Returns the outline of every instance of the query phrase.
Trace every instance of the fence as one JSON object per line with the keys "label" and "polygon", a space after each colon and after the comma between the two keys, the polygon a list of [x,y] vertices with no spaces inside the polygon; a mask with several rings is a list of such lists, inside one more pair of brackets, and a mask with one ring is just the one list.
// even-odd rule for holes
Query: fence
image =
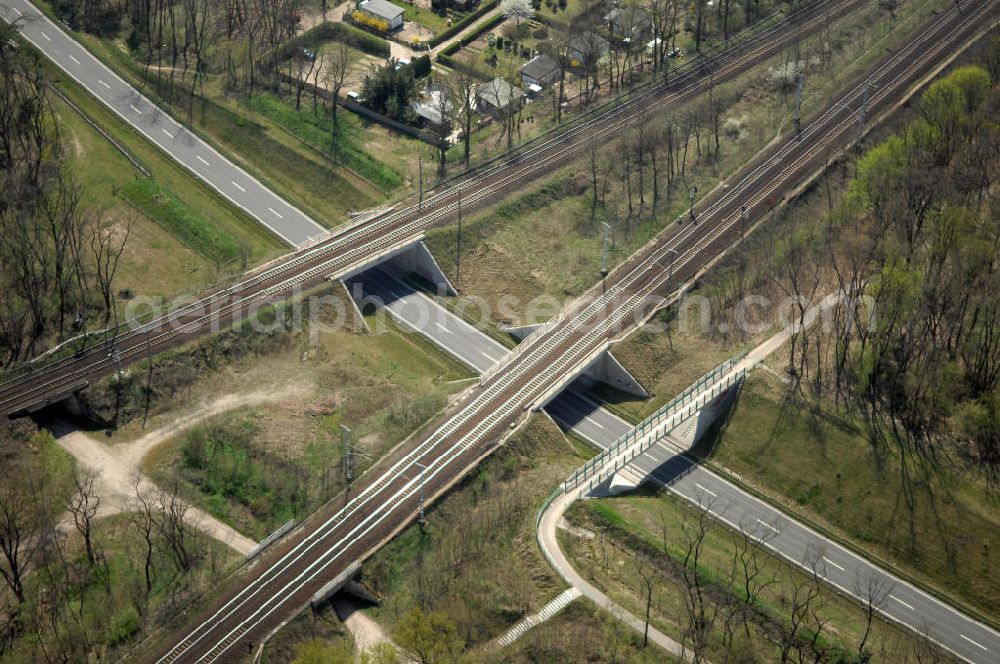
{"label": "fence", "polygon": [[[683,419],[689,417],[702,405],[732,384],[732,377],[726,381],[724,387],[716,386],[710,397],[699,400],[700,403],[691,403],[703,388],[718,380],[732,369],[747,354],[745,350],[735,356],[725,361],[704,375],[681,393],[619,439],[600,454],[591,459],[573,473],[563,484],[563,490],[567,491],[578,486],[595,472],[600,470],[619,454],[669,418],[674,416],[676,410],[690,403],[688,410],[681,413]],[[634,450],[628,461],[637,455]],[[618,468],[616,460],[615,471]],[[648,444],[642,451],[648,448]]]}

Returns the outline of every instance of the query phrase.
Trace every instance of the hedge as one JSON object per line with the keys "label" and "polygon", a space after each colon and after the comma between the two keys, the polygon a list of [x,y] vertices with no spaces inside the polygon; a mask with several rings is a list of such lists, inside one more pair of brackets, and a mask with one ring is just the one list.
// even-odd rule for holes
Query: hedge
{"label": "hedge", "polygon": [[489,0],[482,4],[479,8],[451,26],[443,32],[437,35],[428,42],[432,48],[449,39],[463,30],[499,5],[499,0]]}
{"label": "hedge", "polygon": [[343,22],[324,22],[312,28],[283,46],[279,51],[279,59],[287,59],[304,48],[316,46],[321,43],[329,41],[338,41],[372,55],[388,58],[390,54],[390,47],[387,41],[365,31]]}

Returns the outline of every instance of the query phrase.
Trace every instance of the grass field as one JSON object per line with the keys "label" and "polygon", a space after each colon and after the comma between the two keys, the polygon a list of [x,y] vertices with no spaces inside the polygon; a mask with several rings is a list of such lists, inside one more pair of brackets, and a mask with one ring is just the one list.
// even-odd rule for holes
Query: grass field
{"label": "grass field", "polygon": [[[118,290],[127,289],[136,294],[168,297],[179,294],[196,292],[225,276],[243,269],[244,251],[249,266],[274,257],[285,251],[283,245],[274,237],[175,164],[72,83],[62,82],[59,87],[77,106],[131,152],[154,175],[154,179],[145,179],[122,154],[67,105],[56,97],[54,103],[67,151],[67,163],[79,183],[86,208],[103,216],[104,223],[119,224],[131,215],[133,226],[118,274]],[[162,203],[153,205],[151,200],[139,201],[133,209],[122,195],[129,190],[156,193]],[[182,200],[175,192],[183,192]]]}
{"label": "grass field", "polygon": [[981,473],[967,466],[963,460],[944,457],[927,468],[918,459],[901,457],[898,447],[872,448],[862,424],[831,408],[816,412],[784,399],[782,385],[773,377],[757,372],[746,384],[731,419],[716,441],[707,441],[698,450],[703,457],[743,478],[745,482],[784,507],[852,541],[920,581],[974,607],[997,622],[1000,611],[1000,579],[994,572],[1000,565],[1000,514],[996,490],[988,487]]}
{"label": "grass field", "polygon": [[[350,170],[337,164],[261,116],[240,109],[236,102],[222,95],[219,83],[209,76],[205,83],[206,97],[195,97],[194,128],[238,163],[325,226],[333,227],[345,221],[349,210],[371,208],[383,195],[378,188]],[[158,104],[164,105],[171,95],[166,82],[151,73],[147,85],[143,85],[141,68],[127,53],[122,43],[77,33],[76,37],[90,50],[134,85],[152,94]],[[171,109],[175,118],[186,121],[187,113],[180,100]],[[186,104],[186,96],[179,86],[176,92]]]}
{"label": "grass field", "polygon": [[[693,508],[669,495],[646,492],[622,497],[577,503],[568,513],[569,522],[597,534],[589,540],[565,531],[559,534],[562,545],[579,572],[599,585],[614,599],[642,617],[645,608],[642,573],[654,573],[652,623],[680,642],[688,626],[681,566],[687,551],[682,521],[693,516]],[[755,581],[764,586],[756,605],[758,621],[768,626],[769,639],[752,632],[749,638],[740,625],[729,653],[721,652],[717,639],[707,655],[711,661],[723,661],[727,655],[759,661],[778,661],[777,648],[770,638],[777,636],[776,625],[787,624],[790,617],[788,601],[795,584],[805,584],[808,578],[782,560],[761,551],[759,559],[763,572]],[[739,560],[743,539],[719,523],[709,527],[698,570],[707,587],[706,595],[721,607],[728,598],[742,603],[743,581],[738,570],[734,583],[730,577],[734,556]],[[851,661],[866,627],[864,614],[860,606],[824,585],[814,609],[825,623],[821,636],[820,649],[840,650],[844,659],[832,656],[833,661]],[[876,620],[866,648],[878,662],[911,662],[911,650],[926,647],[907,632],[886,621]],[[723,620],[717,617],[713,632],[715,639],[720,638]]]}
{"label": "grass field", "polygon": [[[176,475],[182,479],[186,494],[195,504],[258,540],[290,518],[305,515],[343,487],[340,425],[349,426],[360,456],[354,458],[357,475],[445,406],[451,394],[466,386],[467,371],[416,336],[400,329],[389,321],[383,334],[362,335],[343,330],[320,333],[314,345],[304,337],[291,337],[264,354],[233,363],[201,377],[179,403],[160,402],[149,426],[157,427],[179,406],[218,394],[265,389],[287,396],[270,404],[235,410],[212,418],[160,447],[147,459],[146,470],[161,483]],[[141,435],[138,421],[126,426],[112,439],[116,442]]]}

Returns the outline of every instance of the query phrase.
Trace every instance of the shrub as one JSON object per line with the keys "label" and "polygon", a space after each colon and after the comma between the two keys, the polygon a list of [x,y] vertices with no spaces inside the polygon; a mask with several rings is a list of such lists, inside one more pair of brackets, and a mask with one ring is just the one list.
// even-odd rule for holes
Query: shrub
{"label": "shrub", "polygon": [[425,54],[412,61],[410,66],[415,78],[422,78],[427,76],[431,73],[432,63],[429,55]]}
{"label": "shrub", "polygon": [[498,5],[499,0],[489,0],[480,5],[476,10],[470,13],[460,20],[454,23],[447,29],[430,40],[429,45],[433,47],[449,39],[460,32],[479,19]]}

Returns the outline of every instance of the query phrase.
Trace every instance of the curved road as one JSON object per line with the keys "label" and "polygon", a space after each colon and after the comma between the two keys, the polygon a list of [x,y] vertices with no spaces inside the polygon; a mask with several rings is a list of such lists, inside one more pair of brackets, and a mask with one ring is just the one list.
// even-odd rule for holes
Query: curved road
{"label": "curved road", "polygon": [[100,61],[67,33],[26,0],[0,0],[0,17],[15,26],[23,37],[35,46],[68,75],[145,137],[232,203],[243,210],[292,247],[296,247],[325,233],[326,229],[277,195],[159,108]]}

